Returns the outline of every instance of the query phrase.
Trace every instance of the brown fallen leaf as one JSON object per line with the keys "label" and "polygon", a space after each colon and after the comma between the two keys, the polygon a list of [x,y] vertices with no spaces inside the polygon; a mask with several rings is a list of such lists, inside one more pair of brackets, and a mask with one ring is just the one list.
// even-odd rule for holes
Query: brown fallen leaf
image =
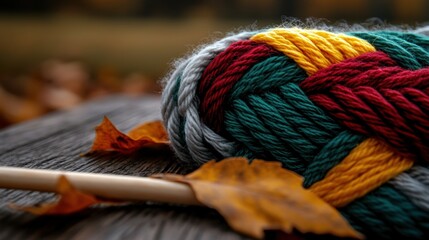
{"label": "brown fallen leaf", "polygon": [[126,154],[132,153],[141,148],[150,148],[154,147],[167,146],[169,142],[167,134],[161,122],[160,121],[148,122],[137,127],[130,131],[127,135],[119,131],[111,122],[107,117],[104,117],[103,121],[100,125],[96,127],[96,137],[89,153],[100,151],[114,151]]}
{"label": "brown fallen leaf", "polygon": [[37,215],[64,215],[74,213],[80,211],[89,207],[90,206],[103,202],[92,195],[84,193],[78,190],[69,182],[65,176],[61,176],[58,180],[57,187],[57,192],[60,197],[58,201],[50,203],[45,203],[40,205],[32,206],[23,206],[11,205],[11,207],[20,210],[25,211]]}
{"label": "brown fallen leaf", "polygon": [[148,122],[140,125],[128,132],[128,136],[133,139],[136,140],[143,138],[146,138],[150,139],[155,143],[162,143],[167,144],[169,143],[169,139],[166,131],[163,125],[160,121],[155,121],[151,122]]}
{"label": "brown fallen leaf", "polygon": [[302,177],[292,172],[282,168],[280,163],[255,160],[249,165],[246,158],[230,158],[218,162],[212,161],[207,163],[192,173],[185,176],[172,174],[158,175],[165,179],[189,184],[194,191],[198,200],[205,205],[215,209],[224,217],[231,227],[237,231],[259,239],[263,238],[264,230],[280,230],[291,234],[294,228],[302,233],[329,234],[341,237],[363,238],[363,236],[352,228],[336,209],[330,206],[316,195],[302,187]]}

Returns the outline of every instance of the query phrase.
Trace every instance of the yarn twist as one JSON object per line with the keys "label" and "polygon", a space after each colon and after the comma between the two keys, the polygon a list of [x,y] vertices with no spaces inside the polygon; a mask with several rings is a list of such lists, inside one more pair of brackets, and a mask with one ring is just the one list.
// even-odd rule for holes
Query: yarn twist
{"label": "yarn twist", "polygon": [[162,100],[162,116],[175,152],[180,160],[187,163],[201,164],[209,160],[235,156],[280,161],[285,168],[295,171],[304,177],[304,186],[338,209],[358,231],[379,238],[405,237],[410,238],[422,238],[429,235],[429,170],[427,166],[429,159],[429,37],[412,32],[378,31],[336,33],[322,30],[291,28],[275,28],[256,32],[244,32],[229,36],[202,48],[193,55],[179,62],[173,72],[166,77]]}

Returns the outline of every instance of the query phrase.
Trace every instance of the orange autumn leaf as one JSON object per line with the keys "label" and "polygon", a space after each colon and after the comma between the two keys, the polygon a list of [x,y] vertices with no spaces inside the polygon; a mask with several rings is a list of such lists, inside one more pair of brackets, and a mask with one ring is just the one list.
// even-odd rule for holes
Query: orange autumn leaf
{"label": "orange autumn leaf", "polygon": [[189,184],[194,191],[197,199],[206,206],[216,209],[226,220],[232,228],[237,231],[259,239],[263,238],[264,230],[280,230],[291,234],[294,228],[303,233],[330,234],[341,237],[363,238],[363,236],[352,228],[336,209],[332,207],[313,193],[302,187],[302,177],[281,167],[281,163],[256,160],[249,164],[246,158],[230,158],[219,162],[212,161],[207,163],[194,172],[184,176],[171,174],[161,175],[165,179]]}
{"label": "orange autumn leaf", "polygon": [[154,121],[152,122],[148,122],[140,125],[130,131],[129,131],[127,135],[131,138],[135,140],[141,139],[143,137],[148,138],[155,142],[156,143],[168,143],[169,141],[167,133],[161,121]]}
{"label": "orange autumn leaf", "polygon": [[148,122],[137,127],[130,131],[127,135],[119,131],[111,122],[107,117],[104,117],[103,121],[100,125],[96,127],[96,136],[90,152],[101,151],[114,151],[126,154],[132,153],[139,149],[147,147],[155,147],[168,145],[169,142],[167,134],[161,122],[160,121]]}
{"label": "orange autumn leaf", "polygon": [[62,215],[74,213],[82,210],[87,208],[92,205],[97,204],[102,202],[92,195],[84,193],[78,190],[69,182],[65,176],[61,176],[58,180],[57,187],[57,192],[60,196],[59,200],[55,202],[51,203],[45,203],[40,205],[32,206],[20,206],[12,205],[12,207],[16,209],[25,211],[37,215]]}

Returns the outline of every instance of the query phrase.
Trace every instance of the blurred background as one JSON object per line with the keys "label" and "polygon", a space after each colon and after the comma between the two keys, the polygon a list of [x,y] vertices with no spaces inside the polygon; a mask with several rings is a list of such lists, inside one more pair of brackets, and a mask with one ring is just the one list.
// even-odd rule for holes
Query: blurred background
{"label": "blurred background", "polygon": [[245,28],[259,28],[278,25],[293,18],[305,21],[307,17],[320,18],[333,23],[338,22],[358,23],[375,18],[380,22],[392,24],[407,24],[412,27],[424,24],[429,20],[429,1],[425,0],[220,0],[181,0],[16,0],[0,2],[0,128],[43,115],[53,111],[72,108],[88,100],[111,94],[119,93],[132,95],[159,94],[161,89],[157,83],[162,76],[167,73],[173,60],[190,52],[197,46],[223,36],[226,32],[235,31]]}

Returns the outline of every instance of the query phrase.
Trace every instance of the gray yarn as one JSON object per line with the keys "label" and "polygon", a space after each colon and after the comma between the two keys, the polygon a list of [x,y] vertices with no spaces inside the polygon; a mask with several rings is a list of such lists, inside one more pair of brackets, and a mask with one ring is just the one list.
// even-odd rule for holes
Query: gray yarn
{"label": "gray yarn", "polygon": [[178,146],[178,145],[174,143],[181,141],[180,132],[180,118],[178,110],[175,106],[175,101],[174,97],[172,93],[175,91],[176,81],[175,81],[183,71],[189,60],[189,59],[180,62],[176,69],[170,77],[172,80],[167,82],[164,88],[161,100],[161,111],[164,123],[171,141],[171,145],[176,153],[179,159],[183,160],[189,159],[189,155],[187,153],[187,149],[182,146]]}
{"label": "gray yarn", "polygon": [[419,166],[413,166],[409,171],[402,173],[396,177],[387,182],[392,185],[399,190],[405,195],[406,195],[411,202],[423,210],[429,212],[429,184],[428,186],[429,178],[429,170],[423,167]]}
{"label": "gray yarn", "polygon": [[203,123],[203,131],[204,135],[208,141],[213,146],[215,150],[223,156],[230,156],[232,152],[234,152],[237,147],[236,148],[236,143],[226,141],[224,138],[217,134],[211,129],[205,125]]}
{"label": "gray yarn", "polygon": [[[227,37],[207,46],[195,54],[180,63],[172,74],[163,81],[166,83],[162,96],[162,110],[163,120],[171,139],[172,147],[182,161],[190,160],[191,159],[200,164],[215,158],[215,154],[223,156],[230,156],[236,146],[211,130],[201,122],[198,112],[198,106],[199,102],[196,93],[198,82],[204,70],[214,57],[225,49],[234,42],[247,39],[254,35],[254,32],[241,32],[241,33]],[[174,91],[177,83],[179,88],[177,94],[177,99],[174,99]],[[184,134],[181,134],[180,126],[183,126]],[[185,139],[181,139],[181,135],[185,135]],[[213,154],[213,149],[217,152]],[[180,81],[176,82],[178,78]]]}
{"label": "gray yarn", "polygon": [[429,186],[429,169],[422,166],[414,166],[412,169],[412,171],[409,171],[409,175],[411,176],[426,186]]}
{"label": "gray yarn", "polygon": [[[190,60],[188,59],[184,59],[186,60],[176,62],[179,63],[175,68],[171,75],[167,76],[165,80],[164,81],[164,87],[161,102],[162,100],[161,110],[162,116],[166,119],[170,119],[170,117],[175,107],[175,100],[173,99],[174,95],[167,95],[164,93],[170,93],[170,94],[175,91],[174,89],[176,85],[176,81],[173,80],[180,78],[179,77]],[[171,80],[168,79],[173,79]]]}
{"label": "gray yarn", "polygon": [[415,30],[413,31],[416,33],[420,34],[429,35],[429,25],[428,25],[426,26],[425,26],[418,28]]}

